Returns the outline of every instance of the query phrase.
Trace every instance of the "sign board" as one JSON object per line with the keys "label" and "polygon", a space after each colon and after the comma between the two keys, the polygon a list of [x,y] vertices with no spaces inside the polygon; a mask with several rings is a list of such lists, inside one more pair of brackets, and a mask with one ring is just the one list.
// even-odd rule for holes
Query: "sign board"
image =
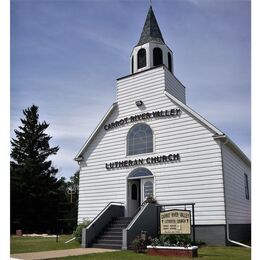
{"label": "sign board", "polygon": [[172,210],[160,212],[160,233],[163,234],[191,234],[191,214],[189,210],[174,210],[176,209]]}

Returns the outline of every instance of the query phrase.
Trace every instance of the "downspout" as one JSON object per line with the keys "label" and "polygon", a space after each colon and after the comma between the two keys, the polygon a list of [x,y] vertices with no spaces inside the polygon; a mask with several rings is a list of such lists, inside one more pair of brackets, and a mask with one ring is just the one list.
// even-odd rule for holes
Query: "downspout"
{"label": "downspout", "polygon": [[251,248],[251,247],[245,244],[241,243],[237,241],[231,240],[229,236],[229,224],[227,223],[227,219],[226,222],[226,228],[227,236],[227,240],[232,243],[243,247],[250,248]]}
{"label": "downspout", "polygon": [[227,215],[226,203],[225,194],[225,189],[224,172],[224,168],[223,151],[223,146],[225,146],[229,141],[227,137],[225,137],[226,139],[224,143],[221,142],[221,150],[222,164],[223,180],[224,195],[225,205],[225,212],[226,228],[226,235],[228,242],[244,247],[248,248],[252,248],[251,247],[245,244],[230,239],[229,226]]}

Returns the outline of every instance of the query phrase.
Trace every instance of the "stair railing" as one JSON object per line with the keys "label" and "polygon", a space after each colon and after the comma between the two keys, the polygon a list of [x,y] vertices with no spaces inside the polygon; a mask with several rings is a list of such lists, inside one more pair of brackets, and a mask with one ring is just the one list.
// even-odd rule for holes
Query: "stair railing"
{"label": "stair railing", "polygon": [[127,227],[123,230],[123,240],[122,249],[128,249],[130,245],[137,235],[140,235],[142,231],[147,231],[149,235],[153,237],[157,235],[157,230],[158,232],[157,225],[157,209],[156,204],[152,203],[145,203],[134,217]]}
{"label": "stair railing", "polygon": [[82,230],[82,242],[81,247],[90,247],[94,240],[102,231],[112,220],[113,218],[120,217],[124,216],[124,203],[118,202],[109,202],[100,212],[92,221],[87,227]]}
{"label": "stair railing", "polygon": [[118,202],[114,202],[112,201],[108,203],[98,214],[91,222],[87,227],[86,229],[88,229],[95,225],[95,223],[104,212],[106,212],[111,205],[117,205],[124,206],[124,203]]}

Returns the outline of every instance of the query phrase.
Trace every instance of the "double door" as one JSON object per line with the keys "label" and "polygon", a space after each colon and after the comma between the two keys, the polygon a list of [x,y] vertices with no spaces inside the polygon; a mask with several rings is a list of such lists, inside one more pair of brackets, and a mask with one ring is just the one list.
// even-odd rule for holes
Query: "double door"
{"label": "double door", "polygon": [[131,217],[136,214],[140,207],[143,202],[150,196],[154,197],[154,182],[153,178],[144,178],[140,179],[132,179],[128,180],[128,193],[127,206],[128,216]]}

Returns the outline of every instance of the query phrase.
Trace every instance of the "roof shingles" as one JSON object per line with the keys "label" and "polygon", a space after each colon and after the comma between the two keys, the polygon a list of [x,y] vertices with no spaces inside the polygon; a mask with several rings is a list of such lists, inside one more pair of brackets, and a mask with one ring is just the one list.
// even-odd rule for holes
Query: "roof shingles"
{"label": "roof shingles", "polygon": [[153,11],[151,6],[150,6],[146,19],[141,36],[139,41],[137,45],[138,46],[142,45],[149,42],[154,42],[158,43],[165,44],[159,27],[157,22]]}

